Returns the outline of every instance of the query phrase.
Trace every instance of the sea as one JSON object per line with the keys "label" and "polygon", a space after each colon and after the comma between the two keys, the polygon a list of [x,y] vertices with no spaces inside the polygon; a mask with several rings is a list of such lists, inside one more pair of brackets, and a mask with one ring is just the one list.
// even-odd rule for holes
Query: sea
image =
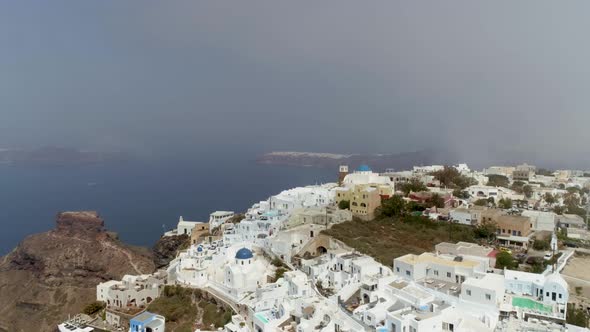
{"label": "sea", "polygon": [[191,158],[145,158],[89,165],[24,165],[0,164],[0,255],[5,255],[27,236],[54,228],[56,214],[61,211],[86,210],[97,210],[104,220],[107,229],[118,233],[121,240],[129,244],[152,247],[165,231],[174,228],[180,215],[186,220],[207,221],[210,213],[217,210],[244,212],[253,204],[286,189],[298,186],[335,182],[337,177],[336,170],[328,169],[258,164],[254,158],[233,158],[229,155]]}

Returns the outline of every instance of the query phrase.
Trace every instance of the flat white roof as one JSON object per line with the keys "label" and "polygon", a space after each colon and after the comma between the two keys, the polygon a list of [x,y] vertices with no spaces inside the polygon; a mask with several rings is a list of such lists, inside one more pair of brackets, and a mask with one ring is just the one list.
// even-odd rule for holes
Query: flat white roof
{"label": "flat white roof", "polygon": [[231,211],[216,211],[210,214],[213,216],[220,216],[229,214],[233,214],[235,212]]}

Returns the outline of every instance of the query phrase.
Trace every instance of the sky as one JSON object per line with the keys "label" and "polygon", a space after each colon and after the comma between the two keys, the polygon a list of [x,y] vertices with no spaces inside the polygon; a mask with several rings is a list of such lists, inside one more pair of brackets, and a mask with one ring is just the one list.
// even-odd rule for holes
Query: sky
{"label": "sky", "polygon": [[436,148],[447,149],[467,160],[494,161],[509,157],[549,165],[590,168],[588,151],[590,115],[590,44],[588,40],[590,3],[584,0],[563,2],[545,1],[219,1],[32,1],[22,0],[0,3],[0,147],[33,147],[50,145],[109,150],[129,150],[143,155],[158,156],[219,151],[245,151],[256,153],[279,150],[349,153],[392,153]]}

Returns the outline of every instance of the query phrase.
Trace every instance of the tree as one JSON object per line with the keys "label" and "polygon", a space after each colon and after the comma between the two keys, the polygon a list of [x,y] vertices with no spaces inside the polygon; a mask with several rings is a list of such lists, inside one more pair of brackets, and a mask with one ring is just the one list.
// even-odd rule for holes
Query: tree
{"label": "tree", "polygon": [[487,185],[489,186],[500,187],[504,187],[509,188],[509,183],[510,183],[509,179],[505,176],[496,174],[489,174],[491,175],[487,175],[488,179]]}
{"label": "tree", "polygon": [[538,239],[536,239],[533,243],[533,249],[540,251],[549,250],[550,248],[550,242],[546,240]]}
{"label": "tree", "polygon": [[461,173],[454,167],[445,166],[443,170],[441,170],[431,173],[437,181],[438,180],[441,184],[441,186],[452,188],[464,189],[468,187],[477,183],[475,179],[461,175]]}
{"label": "tree", "polygon": [[484,221],[475,227],[474,232],[476,238],[484,238],[489,240],[493,240],[496,236],[497,225],[496,224],[492,222],[488,222]]}
{"label": "tree", "polygon": [[544,198],[545,202],[551,206],[552,205],[557,201],[555,197],[555,196],[548,192],[546,194],[545,192]]}
{"label": "tree", "polygon": [[413,201],[410,201],[405,204],[405,211],[407,212],[424,211],[425,209],[425,207],[423,205]]}
{"label": "tree", "polygon": [[402,197],[398,195],[395,195],[390,198],[383,201],[380,210],[382,215],[387,217],[398,216],[402,215],[405,209],[405,202]]}
{"label": "tree", "polygon": [[520,194],[522,194],[524,190],[523,189],[525,185],[526,184],[522,181],[517,181],[519,180],[515,181],[514,181],[511,186],[511,189]]}
{"label": "tree", "polygon": [[428,190],[426,186],[418,179],[416,178],[412,178],[411,180],[407,182],[400,185],[400,189],[406,196],[411,192],[419,192]]}
{"label": "tree", "polygon": [[444,208],[445,204],[444,198],[439,195],[438,193],[433,193],[430,198],[427,199],[425,203],[426,203],[427,207],[433,207],[433,206],[437,208]]}
{"label": "tree", "polygon": [[453,196],[454,196],[461,199],[468,199],[469,197],[469,193],[466,191],[459,189],[455,189],[453,192]]}
{"label": "tree", "polygon": [[525,196],[525,197],[530,198],[532,197],[533,191],[532,187],[529,185],[524,185],[523,188],[523,192]]}
{"label": "tree", "polygon": [[498,269],[503,269],[505,268],[510,269],[514,269],[518,267],[518,262],[516,262],[510,253],[503,251],[502,251],[497,254],[496,259],[496,266],[494,266]]}
{"label": "tree", "polygon": [[105,306],[104,302],[96,301],[85,306],[83,310],[83,313],[87,315],[92,315],[98,312],[104,308]]}
{"label": "tree", "polygon": [[498,203],[498,207],[502,209],[508,209],[512,208],[512,202],[510,199],[506,198],[501,198]]}
{"label": "tree", "polygon": [[580,204],[580,200],[576,193],[568,193],[564,195],[564,204],[569,207],[570,206],[579,206]]}
{"label": "tree", "polygon": [[553,176],[553,171],[546,169],[542,168],[538,168],[535,173],[538,175],[549,176]]}
{"label": "tree", "polygon": [[553,208],[553,212],[557,214],[557,215],[561,215],[566,211],[566,207],[564,206],[556,206],[554,207]]}
{"label": "tree", "polygon": [[350,207],[350,201],[346,200],[341,200],[338,204],[339,209],[343,210],[351,208]]}
{"label": "tree", "polygon": [[589,317],[587,313],[582,309],[584,308],[577,308],[572,304],[568,304],[567,311],[566,320],[568,324],[570,324],[582,327],[588,327],[588,321]]}
{"label": "tree", "polygon": [[488,200],[481,198],[483,199],[479,199],[474,202],[474,205],[479,206],[487,206],[488,204]]}

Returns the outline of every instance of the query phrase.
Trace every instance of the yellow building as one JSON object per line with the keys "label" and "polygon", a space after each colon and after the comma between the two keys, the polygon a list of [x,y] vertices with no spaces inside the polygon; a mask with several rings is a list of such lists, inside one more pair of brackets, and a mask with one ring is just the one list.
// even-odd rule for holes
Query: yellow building
{"label": "yellow building", "polygon": [[365,219],[372,219],[375,215],[375,209],[381,205],[381,197],[379,188],[373,187],[369,185],[355,185],[355,186],[339,188],[336,189],[336,199],[337,203],[344,201],[349,201],[350,205],[350,210],[353,214],[355,216]]}

